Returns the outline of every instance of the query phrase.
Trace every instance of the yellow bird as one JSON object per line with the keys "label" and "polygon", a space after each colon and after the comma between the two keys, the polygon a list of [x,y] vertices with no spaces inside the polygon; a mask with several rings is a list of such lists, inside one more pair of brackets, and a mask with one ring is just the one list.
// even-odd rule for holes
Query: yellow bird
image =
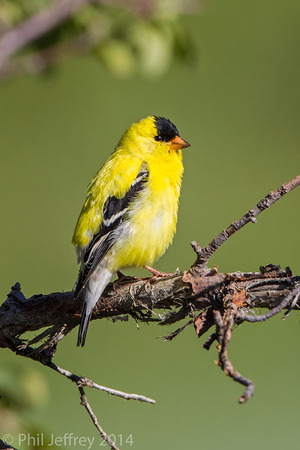
{"label": "yellow bird", "polygon": [[80,270],[75,289],[76,298],[83,290],[84,302],[78,336],[77,346],[84,346],[88,327],[94,307],[114,273],[124,268],[150,266],[163,254],[172,241],[176,229],[178,206],[183,170],[181,149],[190,145],[180,137],[176,126],[168,119],[156,116],[150,116],[130,126],[107,161],[92,180],[88,188],[87,196],[76,225],[72,241],[76,248]]}

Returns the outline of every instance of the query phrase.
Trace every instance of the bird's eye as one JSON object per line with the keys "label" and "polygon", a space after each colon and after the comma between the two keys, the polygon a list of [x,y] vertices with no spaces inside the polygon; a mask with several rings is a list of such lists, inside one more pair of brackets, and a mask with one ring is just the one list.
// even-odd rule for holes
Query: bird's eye
{"label": "bird's eye", "polygon": [[157,141],[161,141],[162,139],[162,137],[158,135],[153,138]]}

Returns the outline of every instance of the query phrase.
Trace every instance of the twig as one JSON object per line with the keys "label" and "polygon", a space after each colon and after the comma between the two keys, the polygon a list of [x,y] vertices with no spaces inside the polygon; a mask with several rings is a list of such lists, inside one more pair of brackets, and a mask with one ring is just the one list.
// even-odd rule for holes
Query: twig
{"label": "twig", "polygon": [[[31,42],[47,33],[48,31],[64,22],[81,7],[86,4],[91,3],[96,0],[62,0],[60,1],[56,1],[52,7],[45,11],[40,12],[5,33],[0,39],[0,70],[1,70],[6,60],[12,55]],[[98,4],[101,0],[97,0]]]}
{"label": "twig", "polygon": [[252,290],[255,288],[264,286],[269,285],[274,285],[275,282],[278,285],[283,284],[281,285],[286,285],[286,281],[284,278],[280,278],[272,277],[270,278],[266,278],[260,279],[251,283],[247,285],[246,290],[248,293],[251,289]]}
{"label": "twig", "polygon": [[[296,303],[293,301],[291,305],[292,310],[296,304],[300,294],[300,285],[297,285],[292,291],[290,294],[283,298],[279,305],[275,307],[266,313],[261,315],[250,315],[245,313],[241,311],[237,313],[237,318],[243,320],[241,321],[254,322],[262,322],[274,316],[284,309],[290,303],[292,299],[296,300]],[[289,308],[288,313],[290,310]]]}
{"label": "twig", "polygon": [[229,376],[235,381],[247,387],[246,388],[243,394],[239,398],[239,403],[242,404],[246,402],[249,398],[253,396],[254,390],[254,385],[252,381],[243,376],[236,370],[234,368],[231,362],[228,358],[227,347],[230,341],[232,328],[236,312],[236,306],[232,303],[227,305],[227,309],[224,315],[224,321],[221,314],[219,310],[214,310],[214,315],[216,326],[216,333],[219,344],[218,350],[219,354],[219,359],[218,364],[225,373],[225,374]]}
{"label": "twig", "polygon": [[16,343],[11,343],[11,348],[14,348],[17,354],[24,356],[39,362],[67,378],[76,384],[79,390],[81,397],[81,402],[85,407],[89,414],[95,426],[104,440],[110,445],[112,449],[119,450],[118,448],[105,432],[100,425],[88,402],[84,391],[84,387],[93,388],[100,390],[112,395],[128,400],[135,400],[155,404],[155,400],[142,395],[132,393],[128,393],[103,386],[98,384],[87,378],[79,376],[65,369],[64,369],[52,362],[53,352],[54,349],[44,349],[40,352],[36,352],[35,349],[28,346],[22,346],[19,349],[17,341]]}
{"label": "twig", "polygon": [[73,382],[75,382],[80,392],[81,404],[85,407],[95,426],[99,432],[101,437],[109,444],[111,448],[115,450],[119,450],[114,441],[112,441],[100,425],[97,418],[89,404],[83,387],[93,388],[98,389],[112,395],[120,397],[126,400],[136,400],[140,401],[154,404],[155,400],[149,398],[142,395],[135,394],[131,394],[103,386],[93,382],[92,380],[79,376],[71,372],[60,367],[52,362],[51,362],[46,365],[55,371],[69,379]]}
{"label": "twig", "polygon": [[[286,319],[291,312],[297,305],[298,299],[299,301],[300,292],[300,290],[295,296],[289,308],[284,314],[282,318],[283,320]],[[299,305],[298,308],[299,310]]]}
{"label": "twig", "polygon": [[100,425],[97,418],[89,404],[83,387],[78,385],[79,393],[80,393],[81,405],[84,406],[92,420],[100,435],[108,444],[111,448],[112,449],[116,450],[120,450],[116,445],[114,441],[113,442]]}
{"label": "twig", "polygon": [[187,326],[191,325],[194,321],[194,319],[192,319],[190,320],[182,326],[177,329],[168,335],[167,336],[163,336],[163,342],[168,342],[172,340],[180,334]]}
{"label": "twig", "polygon": [[218,337],[216,332],[215,332],[211,334],[208,339],[204,342],[203,347],[204,349],[209,350],[211,346],[217,339],[217,337]]}
{"label": "twig", "polygon": [[97,418],[88,402],[87,397],[84,390],[84,387],[93,388],[103,391],[111,395],[117,396],[122,398],[126,400],[135,400],[155,404],[155,400],[144,396],[136,394],[132,394],[106,387],[98,384],[89,379],[77,375],[71,372],[60,367],[54,363],[52,362],[45,364],[55,371],[69,379],[77,385],[80,395],[81,400],[81,404],[85,407],[95,426],[99,432],[101,437],[110,445],[111,449],[119,450],[114,441],[112,441],[105,431],[100,425]]}
{"label": "twig", "polygon": [[243,227],[250,222],[256,223],[256,217],[263,211],[268,208],[285,195],[300,184],[300,174],[293,179],[267,195],[253,208],[247,211],[247,213],[238,220],[232,223],[215,238],[204,248],[201,248],[196,241],[191,242],[191,245],[197,255],[197,259],[194,265],[199,268],[203,268],[209,259],[228,238]]}
{"label": "twig", "polygon": [[70,55],[77,56],[84,54],[94,46],[94,40],[86,33],[61,43],[48,47],[38,52],[31,53],[6,60],[0,68],[0,80],[4,80],[14,78],[24,74],[25,73],[35,75],[47,70],[54,66],[54,65],[67,59]]}
{"label": "twig", "polygon": [[50,362],[47,366],[74,382],[78,385],[85,387],[94,388],[115,396],[120,397],[126,400],[133,400],[155,404],[155,400],[145,396],[137,394],[132,393],[128,393],[103,386],[98,384],[87,378],[79,376],[69,371],[62,368],[55,364],[56,363]]}

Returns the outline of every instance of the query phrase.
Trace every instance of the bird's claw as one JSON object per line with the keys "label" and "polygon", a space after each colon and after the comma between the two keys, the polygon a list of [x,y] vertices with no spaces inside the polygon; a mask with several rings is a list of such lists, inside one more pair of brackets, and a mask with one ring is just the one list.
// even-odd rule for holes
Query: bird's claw
{"label": "bird's claw", "polygon": [[126,282],[146,281],[145,286],[145,291],[149,294],[151,290],[151,283],[155,281],[159,278],[169,277],[172,276],[178,275],[180,274],[180,270],[178,267],[175,272],[164,272],[149,266],[144,266],[145,269],[149,271],[153,275],[149,278],[150,277],[139,277],[127,276],[122,273],[123,272],[117,271],[116,273],[118,277],[118,279],[114,281],[113,281],[112,285],[115,292],[119,283]]}
{"label": "bird's claw", "polygon": [[118,277],[118,279],[114,281],[113,280],[112,286],[114,291],[116,291],[116,289],[119,283],[126,282],[133,282],[138,281],[141,279],[137,277],[127,276],[122,273],[123,272],[117,271],[116,273]]}
{"label": "bird's claw", "polygon": [[153,268],[149,266],[144,266],[144,268],[152,273],[153,276],[148,280],[150,281],[153,279],[159,278],[173,276],[178,275],[180,274],[180,270],[178,267],[175,272],[170,272],[172,273],[166,272],[164,272],[157,269]]}

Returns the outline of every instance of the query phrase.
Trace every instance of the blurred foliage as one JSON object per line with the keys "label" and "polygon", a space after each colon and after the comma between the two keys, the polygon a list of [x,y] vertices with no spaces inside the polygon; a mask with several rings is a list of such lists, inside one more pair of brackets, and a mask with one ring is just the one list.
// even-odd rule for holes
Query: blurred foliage
{"label": "blurred foliage", "polygon": [[[5,67],[4,76],[10,78],[26,72],[34,73],[45,72],[55,67],[62,59],[66,59],[78,54],[91,54],[115,77],[124,78],[137,73],[150,77],[158,77],[165,73],[173,61],[188,63],[194,62],[196,53],[194,43],[190,35],[188,27],[184,25],[182,19],[182,15],[199,14],[201,10],[199,0],[131,1],[122,2],[91,2],[80,9],[67,20],[39,37],[19,52]],[[55,2],[48,0],[29,1],[25,0],[2,0],[0,7],[0,39],[6,32],[44,10],[55,9]]]}
{"label": "blurred foliage", "polygon": [[10,365],[2,365],[0,372],[0,390],[1,394],[0,403],[0,438],[4,438],[8,443],[16,446],[21,449],[27,449],[32,450],[48,448],[51,440],[51,436],[49,432],[36,423],[36,420],[31,417],[44,407],[48,399],[48,385],[46,380],[39,370],[32,368],[21,368],[18,363]]}

